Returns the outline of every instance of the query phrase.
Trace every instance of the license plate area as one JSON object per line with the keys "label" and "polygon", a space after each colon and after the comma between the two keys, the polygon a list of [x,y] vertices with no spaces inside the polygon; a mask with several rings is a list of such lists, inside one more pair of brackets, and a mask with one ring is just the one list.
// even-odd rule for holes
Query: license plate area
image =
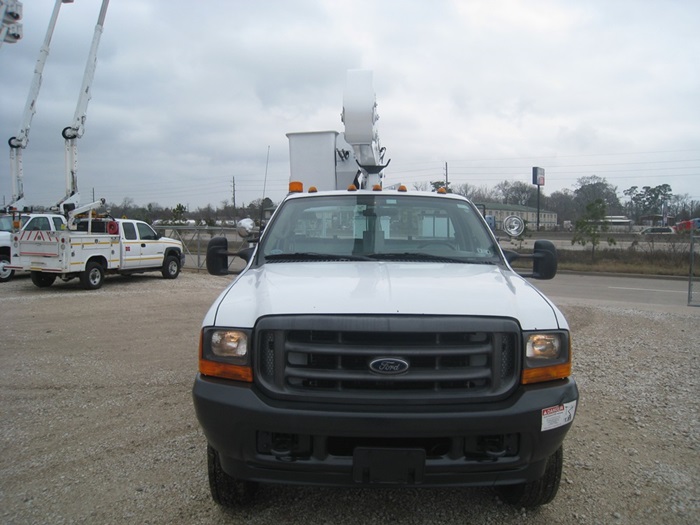
{"label": "license plate area", "polygon": [[425,468],[426,454],[425,449],[408,449],[356,447],[353,454],[353,478],[356,483],[369,484],[419,484],[423,482]]}

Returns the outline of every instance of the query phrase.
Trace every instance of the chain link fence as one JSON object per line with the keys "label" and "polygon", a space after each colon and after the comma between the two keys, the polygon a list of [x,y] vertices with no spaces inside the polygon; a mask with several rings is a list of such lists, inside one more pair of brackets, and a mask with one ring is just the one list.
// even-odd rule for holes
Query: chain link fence
{"label": "chain link fence", "polygon": [[[200,270],[206,269],[206,253],[208,242],[214,237],[223,236],[228,239],[230,252],[235,252],[248,246],[248,242],[241,238],[234,227],[208,226],[195,227],[183,226],[159,226],[155,229],[163,235],[182,241],[185,252],[185,268]],[[700,306],[700,234],[692,234],[690,245],[690,262],[688,296],[688,306]],[[232,258],[231,265],[236,267],[229,268],[234,272],[243,269],[237,267],[242,265],[242,260]]]}
{"label": "chain link fence", "polygon": [[[232,227],[212,226],[202,226],[198,227],[184,226],[153,226],[157,231],[163,235],[181,241],[185,252],[185,263],[184,268],[200,270],[206,270],[206,254],[208,242],[214,237],[222,236],[227,238],[229,245],[229,252],[235,252],[248,246],[248,242],[242,239],[237,233],[236,229]],[[237,268],[231,268],[233,272]],[[233,264],[233,260],[229,261]]]}
{"label": "chain link fence", "polygon": [[693,233],[691,237],[690,256],[689,282],[688,295],[688,306],[700,306],[700,234]]}

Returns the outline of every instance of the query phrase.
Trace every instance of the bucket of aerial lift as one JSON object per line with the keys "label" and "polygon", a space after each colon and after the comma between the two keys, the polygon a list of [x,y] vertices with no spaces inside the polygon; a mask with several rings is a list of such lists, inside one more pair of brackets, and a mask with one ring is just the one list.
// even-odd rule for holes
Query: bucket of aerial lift
{"label": "bucket of aerial lift", "polygon": [[336,185],[336,138],[339,132],[333,131],[320,131],[318,132],[309,132],[287,133],[290,155],[290,181],[302,181],[305,187],[315,186],[320,191],[326,191],[338,189]]}

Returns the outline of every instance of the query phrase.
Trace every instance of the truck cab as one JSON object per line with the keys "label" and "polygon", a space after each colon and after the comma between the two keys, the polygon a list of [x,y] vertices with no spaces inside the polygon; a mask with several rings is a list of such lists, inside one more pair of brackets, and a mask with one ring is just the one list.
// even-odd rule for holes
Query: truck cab
{"label": "truck cab", "polygon": [[33,213],[21,216],[21,229],[27,231],[60,231],[66,228],[66,220],[64,216],[60,214],[46,213]]}

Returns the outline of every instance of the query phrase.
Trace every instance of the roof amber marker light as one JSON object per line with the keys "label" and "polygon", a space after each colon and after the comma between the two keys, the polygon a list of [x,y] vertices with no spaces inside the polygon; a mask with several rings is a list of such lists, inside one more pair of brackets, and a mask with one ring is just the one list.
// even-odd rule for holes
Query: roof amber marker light
{"label": "roof amber marker light", "polygon": [[401,192],[407,192],[407,187],[405,185],[401,185],[398,187],[398,191]]}
{"label": "roof amber marker light", "polygon": [[308,188],[308,193],[314,193],[318,192],[318,191],[317,187],[313,186],[312,186]]}
{"label": "roof amber marker light", "polygon": [[377,184],[375,184],[372,189],[374,191],[382,191],[382,189],[381,185]]}
{"label": "roof amber marker light", "polygon": [[357,187],[353,184],[350,184],[347,189],[347,191],[357,191]]}
{"label": "roof amber marker light", "polygon": [[442,187],[437,190],[437,193],[442,194],[446,194],[447,192],[445,188],[443,187]]}
{"label": "roof amber marker light", "polygon": [[303,192],[303,183],[299,181],[290,181],[289,186],[289,192],[292,193],[298,193]]}

